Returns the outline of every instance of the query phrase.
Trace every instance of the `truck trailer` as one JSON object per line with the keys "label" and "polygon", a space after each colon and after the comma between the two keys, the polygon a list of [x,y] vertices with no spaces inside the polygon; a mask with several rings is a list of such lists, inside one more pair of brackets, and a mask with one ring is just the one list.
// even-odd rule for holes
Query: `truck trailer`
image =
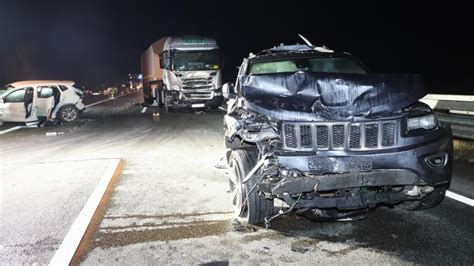
{"label": "truck trailer", "polygon": [[182,37],[163,37],[151,45],[141,56],[141,66],[143,77],[143,95],[145,104],[156,104],[158,107],[168,109],[169,107],[176,108],[182,107],[203,108],[208,107],[212,109],[217,109],[221,104],[223,100],[221,89],[222,84],[221,63],[221,59],[218,46],[214,39],[197,36],[184,36]]}

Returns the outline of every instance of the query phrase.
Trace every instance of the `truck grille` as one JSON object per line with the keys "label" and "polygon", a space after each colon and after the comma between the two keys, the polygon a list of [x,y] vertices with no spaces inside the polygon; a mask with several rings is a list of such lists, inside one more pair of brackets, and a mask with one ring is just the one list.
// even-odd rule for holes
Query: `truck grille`
{"label": "truck grille", "polygon": [[380,149],[392,147],[396,144],[398,133],[398,125],[397,121],[391,121],[350,122],[310,123],[287,123],[283,124],[283,130],[284,148],[292,150],[340,150],[344,149],[355,150]]}
{"label": "truck grille", "polygon": [[182,91],[186,98],[192,100],[208,100],[213,98],[214,94],[214,88],[212,84],[212,78],[206,79],[208,78],[194,78],[190,79],[181,79],[182,85]]}

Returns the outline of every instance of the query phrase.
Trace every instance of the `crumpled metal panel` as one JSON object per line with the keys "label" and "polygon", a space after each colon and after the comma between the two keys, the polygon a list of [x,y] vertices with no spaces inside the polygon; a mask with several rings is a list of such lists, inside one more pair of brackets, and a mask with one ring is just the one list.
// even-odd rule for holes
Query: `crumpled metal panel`
{"label": "crumpled metal panel", "polygon": [[334,73],[315,73],[298,72],[294,73],[283,73],[240,77],[241,92],[249,109],[279,119],[299,119],[303,120],[326,119],[346,119],[358,116],[362,117],[381,114],[392,113],[408,106],[416,102],[426,94],[425,87],[420,76],[403,74],[356,74]]}

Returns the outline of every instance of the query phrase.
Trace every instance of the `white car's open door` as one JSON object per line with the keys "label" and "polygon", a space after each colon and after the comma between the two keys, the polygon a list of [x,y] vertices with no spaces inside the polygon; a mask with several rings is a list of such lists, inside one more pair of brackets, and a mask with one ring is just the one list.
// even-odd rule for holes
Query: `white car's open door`
{"label": "white car's open door", "polygon": [[38,121],[37,114],[36,102],[35,100],[36,96],[33,88],[29,87],[25,88],[21,88],[13,90],[3,97],[3,114],[2,118],[3,122],[24,122],[28,125],[37,125]]}
{"label": "white car's open door", "polygon": [[55,100],[54,99],[54,87],[50,86],[39,86],[41,87],[37,87],[37,98],[36,102],[37,110],[37,116],[42,117],[48,117],[51,113],[51,112],[54,107]]}

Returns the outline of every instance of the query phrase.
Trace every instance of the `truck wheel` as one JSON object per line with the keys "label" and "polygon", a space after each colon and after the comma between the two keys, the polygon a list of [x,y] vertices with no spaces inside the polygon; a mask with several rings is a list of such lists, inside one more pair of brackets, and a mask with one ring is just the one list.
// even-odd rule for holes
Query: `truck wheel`
{"label": "truck wheel", "polygon": [[153,99],[151,97],[148,97],[144,98],[144,100],[145,104],[150,105],[154,104],[153,103]]}
{"label": "truck wheel", "polygon": [[416,211],[428,209],[432,208],[440,204],[445,197],[445,195],[447,188],[446,186],[442,186],[440,187],[436,187],[433,192],[430,193],[420,200],[414,201],[406,201],[402,203],[397,205],[399,207],[405,210],[412,211]]}
{"label": "truck wheel", "polygon": [[257,188],[251,190],[257,181],[258,177],[256,175],[244,184],[242,182],[257,162],[258,151],[254,150],[234,150],[230,157],[230,174],[229,181],[233,208],[236,215],[241,219],[244,224],[251,224],[255,225],[264,223],[264,218],[272,216],[273,212],[273,200],[265,199],[264,195],[259,195]]}
{"label": "truck wheel", "polygon": [[78,119],[79,117],[79,111],[75,106],[69,105],[67,106],[61,107],[58,112],[59,115],[58,116],[61,121],[65,123],[72,122]]}
{"label": "truck wheel", "polygon": [[164,89],[159,89],[157,92],[157,100],[158,108],[163,109],[165,105],[165,93]]}
{"label": "truck wheel", "polygon": [[153,103],[153,96],[151,94],[151,90],[149,89],[144,89],[143,91],[144,103],[148,105],[152,105]]}

